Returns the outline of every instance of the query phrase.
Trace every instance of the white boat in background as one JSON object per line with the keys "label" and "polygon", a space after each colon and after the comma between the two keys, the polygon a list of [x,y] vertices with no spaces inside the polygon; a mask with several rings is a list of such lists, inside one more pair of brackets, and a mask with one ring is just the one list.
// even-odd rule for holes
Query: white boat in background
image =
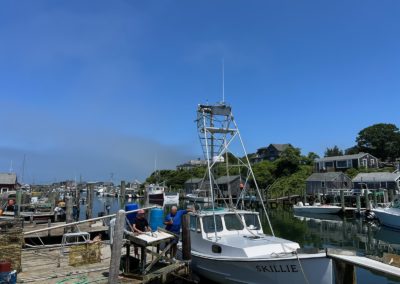
{"label": "white boat in background", "polygon": [[371,210],[373,211],[376,216],[379,220],[379,221],[382,225],[396,229],[400,229],[400,200],[395,200],[397,201],[393,202],[392,206],[384,208],[377,208]]}
{"label": "white boat in background", "polygon": [[151,184],[147,186],[146,187],[146,196],[147,200],[156,201],[163,201],[164,199],[165,186],[162,186],[158,184]]}
{"label": "white boat in background", "polygon": [[207,203],[211,202],[211,198],[208,195],[208,190],[202,190],[199,189],[195,190],[191,193],[185,195],[185,199],[186,199],[193,202],[203,203]]}
{"label": "white boat in background", "polygon": [[314,205],[309,205],[307,202],[305,205],[300,201],[295,205],[293,207],[294,213],[301,213],[322,214],[337,214],[341,211],[341,207],[339,206],[333,205],[329,205],[317,203],[312,204]]}
{"label": "white boat in background", "polygon": [[179,202],[179,193],[177,192],[164,192],[164,204],[178,204]]}

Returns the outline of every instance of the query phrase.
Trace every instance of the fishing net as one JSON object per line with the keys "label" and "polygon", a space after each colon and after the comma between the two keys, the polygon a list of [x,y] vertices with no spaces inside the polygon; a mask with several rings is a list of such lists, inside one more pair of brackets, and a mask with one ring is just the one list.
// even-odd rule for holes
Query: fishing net
{"label": "fishing net", "polygon": [[5,260],[10,262],[12,270],[16,270],[17,272],[21,272],[21,263],[22,247],[24,244],[23,230],[22,229],[21,224],[18,220],[14,221],[2,222],[0,224],[0,260]]}
{"label": "fishing net", "polygon": [[70,247],[69,258],[69,265],[74,267],[79,266],[101,262],[101,247],[102,243],[100,242],[93,242],[95,243],[90,243],[84,244],[74,245]]}

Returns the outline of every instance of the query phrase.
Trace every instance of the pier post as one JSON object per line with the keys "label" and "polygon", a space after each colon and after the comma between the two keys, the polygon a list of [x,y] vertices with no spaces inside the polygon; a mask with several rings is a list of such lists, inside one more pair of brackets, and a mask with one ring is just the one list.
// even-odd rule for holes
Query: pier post
{"label": "pier post", "polygon": [[389,189],[389,202],[392,202],[393,201],[394,191],[393,189]]}
{"label": "pier post", "polygon": [[111,256],[109,273],[108,282],[110,284],[118,283],[119,270],[121,257],[121,251],[123,240],[123,236],[125,220],[125,210],[119,210],[116,216],[116,220],[114,230],[113,238],[113,242],[111,250]]}
{"label": "pier post", "polygon": [[93,199],[93,193],[94,189],[93,188],[93,184],[88,184],[87,189],[87,196],[86,215],[86,219],[91,219],[92,217]]}
{"label": "pier post", "polygon": [[356,195],[356,204],[357,212],[360,213],[361,211],[361,197],[360,195]]}
{"label": "pier post", "polygon": [[122,210],[125,206],[125,198],[126,188],[125,181],[123,180],[121,180],[120,193],[119,197],[120,199],[120,207]]}
{"label": "pier post", "polygon": [[374,208],[377,207],[377,193],[375,189],[373,192],[373,204]]}
{"label": "pier post", "polygon": [[335,284],[344,284],[342,283],[351,284],[355,284],[356,282],[356,278],[355,269],[353,265],[344,262],[336,259],[334,259],[333,262],[335,277]]}
{"label": "pier post", "polygon": [[386,205],[389,201],[388,196],[388,192],[386,189],[384,192],[384,199],[383,201]]}
{"label": "pier post", "polygon": [[368,195],[368,191],[366,188],[364,192],[365,199],[366,209],[368,210],[372,209],[370,207],[369,197]]}
{"label": "pier post", "polygon": [[340,194],[341,204],[342,211],[344,214],[345,210],[345,201],[344,190],[340,190]]}
{"label": "pier post", "polygon": [[[73,218],[72,214],[73,204],[72,197],[66,197],[66,223],[71,223],[73,222]],[[67,226],[64,230],[64,233],[66,233],[70,230],[69,229]]]}
{"label": "pier post", "polygon": [[190,215],[186,214],[187,215],[183,215],[182,220],[182,259],[185,260],[191,260],[191,249],[190,230]]}

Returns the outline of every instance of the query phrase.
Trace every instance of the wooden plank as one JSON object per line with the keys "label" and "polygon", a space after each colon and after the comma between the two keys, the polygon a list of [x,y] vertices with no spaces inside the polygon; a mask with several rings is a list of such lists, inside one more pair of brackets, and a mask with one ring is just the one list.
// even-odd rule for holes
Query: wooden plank
{"label": "wooden plank", "polygon": [[344,255],[332,253],[328,251],[327,254],[328,257],[333,259],[342,261],[368,270],[385,274],[393,276],[400,278],[400,268],[387,264],[371,259],[366,257],[353,255]]}

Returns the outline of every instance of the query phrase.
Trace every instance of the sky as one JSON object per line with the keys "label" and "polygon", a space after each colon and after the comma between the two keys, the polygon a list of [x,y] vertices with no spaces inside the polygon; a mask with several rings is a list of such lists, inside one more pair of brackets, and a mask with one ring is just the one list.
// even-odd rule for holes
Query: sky
{"label": "sky", "polygon": [[99,0],[19,1],[5,0],[0,2],[0,103],[1,109],[0,172],[16,171],[23,182],[44,183],[70,179],[99,180],[144,179],[155,169],[173,169],[177,164],[202,156],[195,123],[197,104],[222,101],[222,59],[225,67],[225,99],[231,106],[248,151],[252,152],[271,143],[289,143],[301,149],[304,155],[311,151],[323,155],[325,148],[337,145],[343,149],[353,146],[359,130],[376,123],[393,123],[400,127],[399,105],[400,81],[400,1],[341,0],[333,1],[310,0],[242,1],[221,0],[185,1],[105,1]]}

